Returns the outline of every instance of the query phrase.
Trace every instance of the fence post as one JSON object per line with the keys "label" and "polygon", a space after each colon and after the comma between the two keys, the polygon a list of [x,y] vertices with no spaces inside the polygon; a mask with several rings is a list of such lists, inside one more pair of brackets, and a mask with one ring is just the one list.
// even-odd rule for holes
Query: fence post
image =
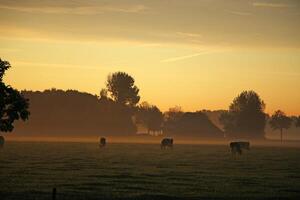
{"label": "fence post", "polygon": [[56,188],[53,188],[52,195],[52,200],[56,200]]}

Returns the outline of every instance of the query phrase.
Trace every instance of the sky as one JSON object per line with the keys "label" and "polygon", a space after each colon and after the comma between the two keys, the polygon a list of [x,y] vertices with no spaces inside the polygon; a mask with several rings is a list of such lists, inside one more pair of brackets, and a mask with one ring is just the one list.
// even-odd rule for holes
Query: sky
{"label": "sky", "polygon": [[300,115],[300,24],[300,1],[296,0],[115,0],[111,1],[107,0],[0,0],[0,58],[9,61],[12,66],[5,78],[5,82],[20,90],[42,90],[50,88],[71,89],[97,94],[104,86],[108,74],[118,71],[125,71],[134,77],[137,85],[140,89],[141,101],[147,101],[158,106],[163,110],[177,105],[188,111],[207,109],[227,109],[234,97],[244,90],[255,90],[267,104],[266,111],[271,113],[278,108],[291,115]]}

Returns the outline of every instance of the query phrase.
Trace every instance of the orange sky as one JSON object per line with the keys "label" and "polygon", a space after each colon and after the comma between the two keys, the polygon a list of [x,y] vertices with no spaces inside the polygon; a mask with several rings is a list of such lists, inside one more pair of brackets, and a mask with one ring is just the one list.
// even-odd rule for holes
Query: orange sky
{"label": "orange sky", "polygon": [[109,73],[121,70],[129,73],[134,77],[141,92],[142,99],[157,105],[163,110],[179,104],[186,111],[205,109],[226,109],[234,97],[243,90],[251,89],[258,92],[267,105],[267,112],[272,112],[276,109],[281,109],[289,114],[300,114],[300,33],[300,2],[296,0],[245,0],[241,1],[229,0],[171,0],[141,0],[87,1],[19,0],[15,1],[1,0],[0,8],[0,57],[11,62],[13,67],[7,74],[4,81],[19,89],[42,90],[48,88],[75,89],[97,94],[104,85],[105,79]]}

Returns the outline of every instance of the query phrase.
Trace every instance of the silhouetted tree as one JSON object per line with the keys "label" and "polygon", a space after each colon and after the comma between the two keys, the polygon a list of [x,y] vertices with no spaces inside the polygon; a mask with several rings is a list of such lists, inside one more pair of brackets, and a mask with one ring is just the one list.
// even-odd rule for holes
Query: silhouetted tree
{"label": "silhouetted tree", "polygon": [[167,135],[188,136],[196,137],[209,138],[220,139],[223,135],[222,131],[213,124],[205,113],[200,111],[194,112],[183,112],[180,106],[175,106],[164,113],[164,123],[163,127],[164,133],[169,134]]}
{"label": "silhouetted tree", "polygon": [[219,118],[220,123],[223,125],[223,130],[225,130],[225,135],[226,133],[227,132],[233,132],[236,128],[236,121],[235,117],[237,117],[229,111],[222,111]]}
{"label": "silhouetted tree", "polygon": [[14,128],[14,121],[20,119],[24,121],[28,119],[29,114],[30,114],[28,110],[29,105],[28,100],[23,97],[20,92],[8,85],[6,85],[3,81],[3,77],[5,73],[5,71],[9,69],[11,66],[9,62],[0,59],[0,132],[11,132]]}
{"label": "silhouetted tree", "polygon": [[176,107],[169,108],[169,110],[165,112],[163,116],[164,116],[164,132],[173,132],[175,131],[177,122],[178,122],[184,113],[181,108],[180,106],[174,106]]}
{"label": "silhouetted tree", "polygon": [[36,134],[49,136],[50,135],[54,136],[83,135],[123,135],[132,135],[136,133],[136,127],[132,120],[132,111],[125,106],[119,104],[110,99],[103,99],[91,94],[74,90],[67,90],[52,89],[39,92],[41,91],[22,91],[22,95],[30,100],[30,108],[31,114],[29,123],[21,123],[17,122],[15,132],[16,135],[29,134],[34,135]]}
{"label": "silhouetted tree", "polygon": [[223,112],[227,110],[207,110],[205,109],[201,111],[201,112],[205,113],[212,122],[219,128],[223,130],[223,127],[220,122],[220,117]]}
{"label": "silhouetted tree", "polygon": [[163,120],[163,115],[162,113],[157,106],[153,105],[148,104],[150,103],[144,102],[138,106],[137,116],[137,120],[143,124],[148,130],[148,134],[150,134],[150,131],[156,132],[157,131],[161,131]]}
{"label": "silhouetted tree", "polygon": [[176,107],[169,108],[169,110],[164,113],[164,117],[165,121],[175,121],[181,117],[184,113],[182,110],[183,109],[179,106],[174,106]]}
{"label": "silhouetted tree", "polygon": [[265,103],[261,99],[257,93],[253,91],[244,91],[234,99],[230,106],[228,111],[223,112],[220,117],[220,121],[223,126],[225,131],[228,136],[233,137],[261,138],[264,137],[264,130],[266,123],[266,114],[264,113],[265,107]]}
{"label": "silhouetted tree", "polygon": [[283,129],[289,129],[292,123],[292,119],[285,115],[285,113],[279,110],[278,111],[274,111],[276,112],[271,116],[269,123],[271,127],[275,130],[280,130],[280,134],[281,142],[283,141]]}
{"label": "silhouetted tree", "polygon": [[110,100],[110,97],[109,99],[107,89],[101,89],[100,94],[100,100]]}
{"label": "silhouetted tree", "polygon": [[295,121],[295,125],[296,127],[300,127],[300,116],[298,116]]}
{"label": "silhouetted tree", "polygon": [[[166,120],[164,124],[164,133],[169,134],[167,135],[186,136],[199,137],[206,138],[221,139],[223,136],[223,132],[213,124],[205,113],[200,111],[196,112],[184,112],[178,111],[180,112],[171,112],[167,114]],[[173,113],[170,115],[168,114]]]}
{"label": "silhouetted tree", "polygon": [[107,91],[110,95],[113,100],[118,103],[124,105],[134,106],[139,102],[140,98],[139,94],[138,96],[139,90],[135,84],[134,86],[135,80],[130,75],[124,72],[117,72],[108,76],[106,85],[107,89]]}
{"label": "silhouetted tree", "polygon": [[107,90],[105,89],[101,89],[100,94],[100,98],[103,97],[104,98],[108,98],[107,95],[108,97]]}

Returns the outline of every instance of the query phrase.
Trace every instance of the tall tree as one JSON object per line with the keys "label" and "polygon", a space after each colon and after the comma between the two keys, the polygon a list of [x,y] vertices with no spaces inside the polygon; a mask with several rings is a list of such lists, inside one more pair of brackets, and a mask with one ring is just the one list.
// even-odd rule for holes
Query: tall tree
{"label": "tall tree", "polygon": [[289,129],[292,123],[292,119],[285,115],[285,113],[280,110],[277,110],[271,117],[269,123],[274,130],[280,130],[280,134],[281,142],[283,141],[283,129]]}
{"label": "tall tree", "polygon": [[13,123],[17,120],[21,119],[22,120],[27,120],[30,113],[29,113],[28,109],[29,105],[28,100],[24,98],[20,92],[10,86],[5,84],[3,81],[3,77],[5,73],[5,71],[9,69],[11,66],[9,62],[0,59],[0,132],[11,132],[14,128]]}
{"label": "tall tree", "polygon": [[244,91],[236,97],[231,104],[228,111],[223,112],[220,117],[220,122],[221,122],[226,133],[230,137],[237,137],[258,138],[264,138],[264,130],[266,123],[266,114],[264,113],[265,107],[265,103],[261,99],[257,93],[253,91]]}
{"label": "tall tree", "polygon": [[144,102],[138,106],[137,119],[140,122],[148,129],[148,133],[149,135],[151,131],[155,132],[157,131],[161,131],[163,120],[163,115],[162,113],[157,106],[153,105],[148,104],[150,103]]}
{"label": "tall tree", "polygon": [[123,105],[135,106],[139,101],[140,100],[140,96],[138,95],[139,91],[138,87],[135,85],[135,81],[133,77],[128,74],[124,72],[117,72],[108,76],[106,84],[107,90],[107,91],[112,99],[116,102]]}

